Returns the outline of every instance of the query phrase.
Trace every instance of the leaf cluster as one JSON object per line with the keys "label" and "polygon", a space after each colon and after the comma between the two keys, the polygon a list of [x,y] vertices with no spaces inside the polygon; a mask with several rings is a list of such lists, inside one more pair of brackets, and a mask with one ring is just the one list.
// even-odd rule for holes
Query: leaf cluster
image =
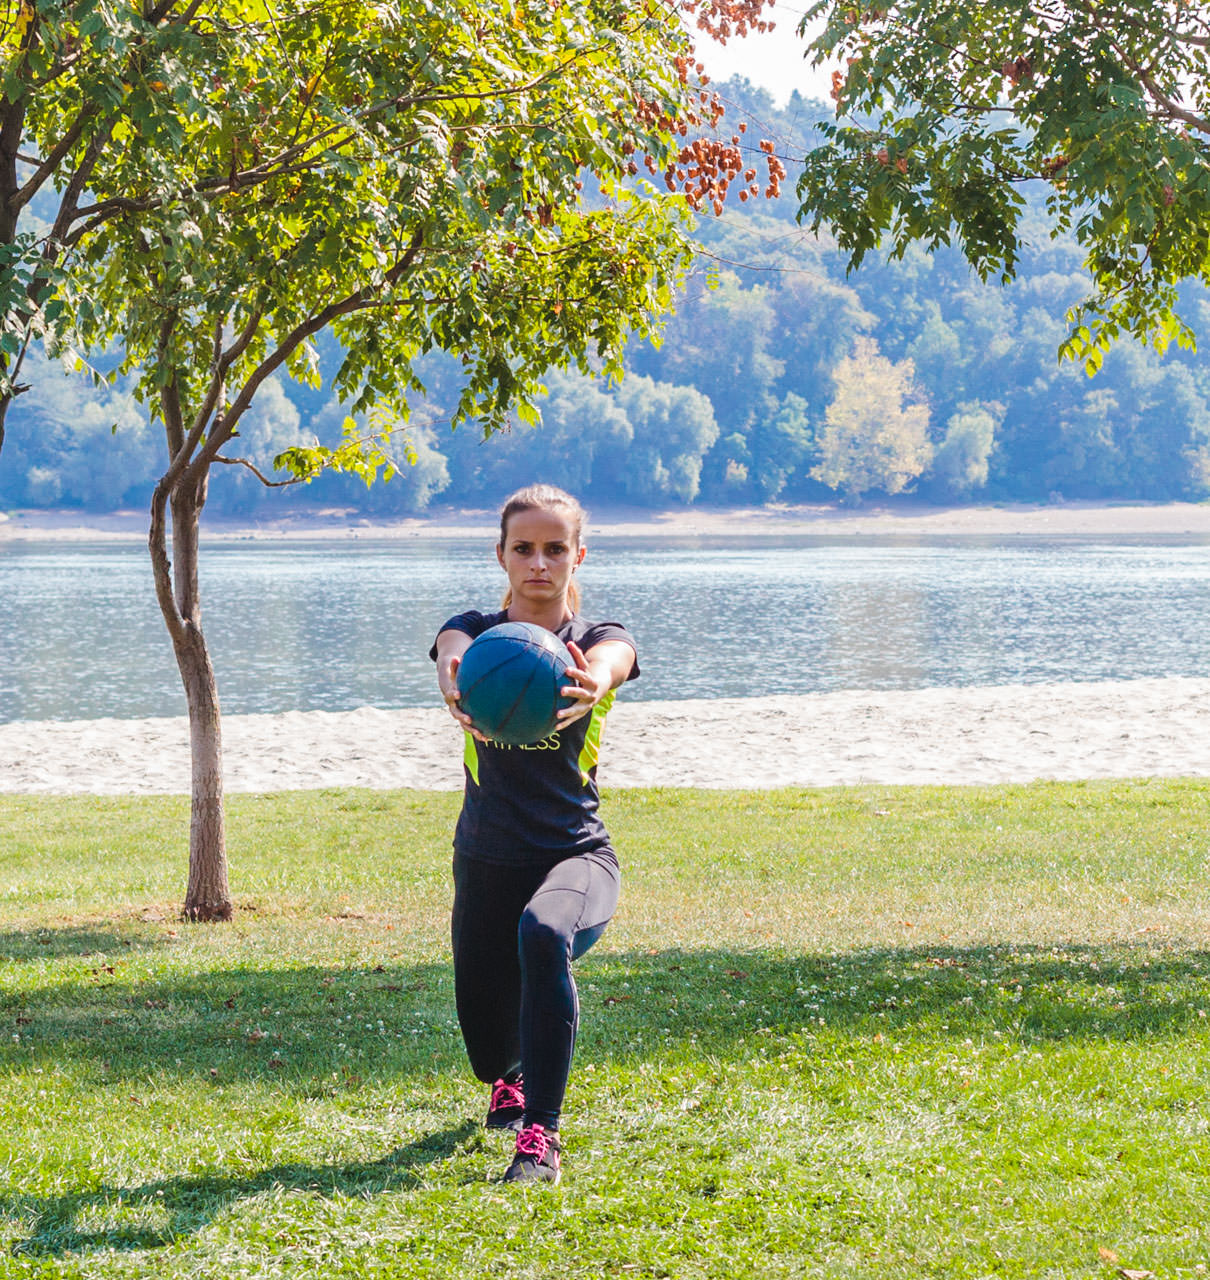
{"label": "leaf cluster", "polygon": [[1044,184],[1056,234],[1072,230],[1083,251],[1096,293],[1069,314],[1072,329],[1061,351],[1095,371],[1112,340],[1131,333],[1163,349],[1173,340],[1191,347],[1194,334],[1176,313],[1178,283],[1186,278],[1210,279],[1210,87],[1205,70],[1210,24],[1204,9],[1172,0],[997,0],[972,6],[962,0],[907,0],[866,8],[835,0],[819,0],[803,22],[824,21],[824,29],[812,45],[816,61],[840,57],[848,69],[834,75],[835,120],[824,126],[825,141],[807,155],[797,189],[801,217],[814,228],[829,225],[854,266],[880,244],[899,257],[912,242],[931,248],[956,242],[983,278],[1012,279],[1020,261],[1022,218],[1029,184]]}

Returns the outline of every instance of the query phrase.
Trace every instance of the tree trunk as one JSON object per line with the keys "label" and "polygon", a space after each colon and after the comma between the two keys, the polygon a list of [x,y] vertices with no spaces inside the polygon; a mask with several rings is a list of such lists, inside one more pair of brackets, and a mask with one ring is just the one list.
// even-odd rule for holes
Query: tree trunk
{"label": "tree trunk", "polygon": [[[153,497],[149,544],[160,607],[170,634],[187,699],[192,760],[189,874],[183,916],[193,921],[220,921],[232,918],[225,841],[220,708],[215,675],[202,631],[198,577],[199,520],[206,493],[205,475],[197,482],[187,472],[162,480]],[[168,555],[165,510],[171,501],[173,558]]]}
{"label": "tree trunk", "polygon": [[226,854],[220,707],[213,668],[201,629],[187,626],[184,642],[176,646],[177,660],[186,692],[190,727],[191,761],[191,808],[189,873],[183,913],[186,919],[201,921],[230,920],[232,913]]}
{"label": "tree trunk", "polygon": [[[5,104],[0,113],[0,245],[9,246],[15,242],[19,214],[15,207],[15,199],[20,188],[16,159],[24,129],[25,109],[21,102]],[[5,438],[5,422],[8,408],[14,393],[10,392],[0,397],[0,450],[2,452]],[[15,358],[0,355],[0,369],[7,374],[11,365],[17,364]]]}

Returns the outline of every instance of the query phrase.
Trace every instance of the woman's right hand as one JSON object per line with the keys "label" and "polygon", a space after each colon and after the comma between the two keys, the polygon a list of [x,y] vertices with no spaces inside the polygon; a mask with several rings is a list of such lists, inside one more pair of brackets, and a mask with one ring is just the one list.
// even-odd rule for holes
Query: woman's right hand
{"label": "woman's right hand", "polygon": [[451,716],[457,721],[461,728],[470,733],[479,741],[489,741],[484,734],[474,727],[470,717],[459,705],[460,695],[457,685],[457,674],[461,660],[460,656],[456,656],[451,659],[448,670],[448,682],[444,682],[443,697]]}

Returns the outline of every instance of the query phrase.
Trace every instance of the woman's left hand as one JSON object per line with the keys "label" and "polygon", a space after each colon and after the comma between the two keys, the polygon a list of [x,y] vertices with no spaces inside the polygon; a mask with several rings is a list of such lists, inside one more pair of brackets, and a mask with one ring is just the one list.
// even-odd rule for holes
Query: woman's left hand
{"label": "woman's left hand", "polygon": [[590,712],[612,687],[612,672],[607,663],[601,662],[590,664],[577,644],[569,642],[567,647],[576,663],[575,668],[568,668],[566,676],[577,683],[563,686],[559,693],[576,700],[573,706],[565,708],[558,713],[556,730],[564,728]]}

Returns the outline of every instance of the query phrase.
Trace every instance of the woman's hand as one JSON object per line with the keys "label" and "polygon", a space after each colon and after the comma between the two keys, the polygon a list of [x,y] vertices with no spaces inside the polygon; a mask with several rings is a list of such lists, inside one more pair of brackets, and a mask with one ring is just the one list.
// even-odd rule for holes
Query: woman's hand
{"label": "woman's hand", "polygon": [[590,662],[575,642],[569,642],[567,647],[577,665],[566,672],[567,677],[577,682],[560,688],[561,695],[576,699],[575,704],[560,711],[557,717],[556,730],[564,728],[590,712],[614,685],[614,673],[611,663],[603,658]]}
{"label": "woman's hand", "polygon": [[445,679],[440,681],[443,698],[451,715],[463,729],[480,741],[488,741],[485,735],[473,726],[470,716],[460,708],[460,693],[457,686],[457,674],[461,661],[461,656],[454,656],[450,660]]}

